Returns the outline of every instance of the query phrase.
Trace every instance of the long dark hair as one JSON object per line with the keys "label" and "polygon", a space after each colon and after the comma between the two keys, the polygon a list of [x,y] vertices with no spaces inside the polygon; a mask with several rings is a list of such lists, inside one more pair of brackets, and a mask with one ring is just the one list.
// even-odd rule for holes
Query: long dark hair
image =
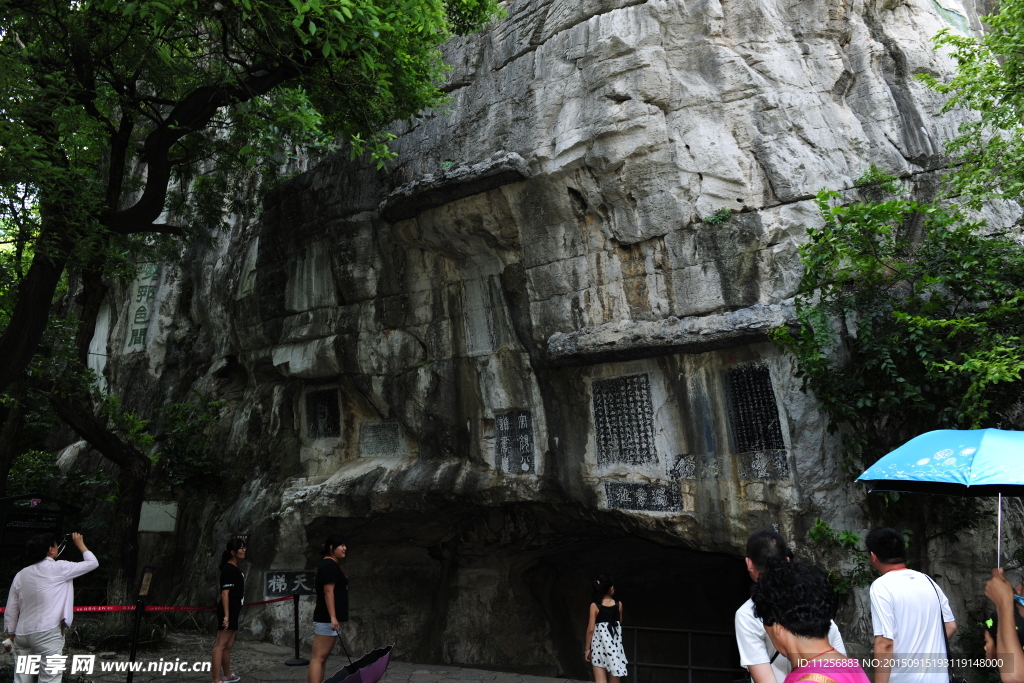
{"label": "long dark hair", "polygon": [[229,540],[226,545],[226,548],[221,557],[221,564],[229,562],[232,558],[232,552],[247,547],[243,539],[238,537],[236,537]]}
{"label": "long dark hair", "polygon": [[333,550],[338,546],[347,545],[346,538],[340,534],[333,534],[328,536],[320,552],[322,556],[333,554]]}
{"label": "long dark hair", "polygon": [[612,588],[614,588],[614,580],[611,575],[605,574],[599,574],[593,583],[592,590],[592,596],[594,604],[600,604],[604,597],[608,596]]}

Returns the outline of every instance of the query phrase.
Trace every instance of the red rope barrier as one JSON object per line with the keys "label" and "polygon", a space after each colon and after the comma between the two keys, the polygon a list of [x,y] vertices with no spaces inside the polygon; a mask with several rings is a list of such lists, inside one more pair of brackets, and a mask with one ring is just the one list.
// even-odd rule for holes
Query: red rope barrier
{"label": "red rope barrier", "polygon": [[[73,608],[73,612],[101,612],[134,611],[135,605],[112,605],[110,606],[77,606]],[[146,606],[145,611],[157,612],[168,611],[191,611],[214,610],[218,608],[215,606]],[[293,599],[291,595],[279,598],[252,603],[242,604],[243,607],[269,604]],[[7,608],[0,606],[0,614],[5,613]]]}

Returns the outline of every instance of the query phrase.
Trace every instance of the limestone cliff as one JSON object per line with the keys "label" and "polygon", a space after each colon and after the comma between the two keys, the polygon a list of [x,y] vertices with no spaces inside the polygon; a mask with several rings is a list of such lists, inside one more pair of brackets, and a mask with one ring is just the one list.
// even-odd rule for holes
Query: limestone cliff
{"label": "limestone cliff", "polygon": [[[198,599],[213,596],[214,553],[231,533],[250,533],[248,601],[263,598],[265,572],[313,568],[322,535],[340,529],[351,537],[352,619],[344,632],[358,648],[397,640],[401,657],[544,669],[583,676],[580,658],[589,578],[604,569],[620,575],[632,625],[727,630],[746,589],[741,553],[748,533],[773,526],[803,549],[809,524],[819,515],[839,528],[864,529],[863,493],[851,484],[815,403],[764,334],[789,320],[800,271],[797,249],[819,218],[811,198],[821,187],[848,188],[873,163],[905,178],[913,189],[933,187],[944,160],[940,151],[961,118],[939,115],[941,100],[913,78],[917,73],[947,74],[952,66],[929,42],[938,30],[975,31],[979,7],[956,0],[515,0],[494,29],[449,45],[451,107],[398,129],[397,161],[382,171],[338,157],[292,180],[272,195],[258,221],[243,220],[174,267],[162,266],[114,297],[96,343],[109,349],[109,386],[143,406],[181,399],[189,389],[228,400],[216,438],[232,478],[221,494],[180,508],[176,534],[149,534],[144,556]],[[978,534],[978,557],[933,541],[924,551],[963,615],[979,594],[990,541]],[[283,607],[248,613],[246,629],[288,643],[291,614]],[[862,592],[843,608],[848,642],[867,645]],[[705,220],[723,209],[734,212],[725,221]]]}

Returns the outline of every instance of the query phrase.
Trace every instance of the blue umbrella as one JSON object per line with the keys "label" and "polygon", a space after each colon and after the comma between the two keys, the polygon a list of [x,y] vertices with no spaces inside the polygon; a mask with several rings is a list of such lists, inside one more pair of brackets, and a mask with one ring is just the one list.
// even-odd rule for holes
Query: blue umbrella
{"label": "blue umbrella", "polygon": [[936,430],[918,436],[886,455],[866,470],[857,480],[865,484],[870,491],[890,491],[931,493],[974,497],[997,495],[999,499],[997,549],[997,567],[1001,556],[1001,495],[1024,495],[1024,432],[990,429],[975,430]]}

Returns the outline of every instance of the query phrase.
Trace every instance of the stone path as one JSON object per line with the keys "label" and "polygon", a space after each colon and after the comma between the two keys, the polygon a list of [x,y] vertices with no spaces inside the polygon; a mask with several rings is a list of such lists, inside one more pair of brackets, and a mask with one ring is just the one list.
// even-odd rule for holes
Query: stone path
{"label": "stone path", "polygon": [[[428,665],[400,662],[392,660],[382,683],[579,683],[571,680],[432,664]],[[268,683],[285,682],[306,683],[306,667],[289,667],[282,663],[295,654],[291,648],[260,642],[237,641],[232,652],[233,671],[241,677],[241,683]],[[146,663],[159,662],[208,662],[214,637],[196,634],[171,633],[160,646],[140,652],[136,660]],[[65,683],[124,683],[126,672],[101,672],[102,665],[128,661],[127,654],[118,653],[97,656],[93,675],[64,676]],[[141,672],[134,675],[134,683],[168,683],[172,681],[192,681],[205,683],[211,680],[211,673],[170,671],[165,676],[157,672]],[[348,662],[344,654],[334,654],[328,662],[328,672],[333,673]],[[84,652],[71,650],[64,654],[81,654]]]}

